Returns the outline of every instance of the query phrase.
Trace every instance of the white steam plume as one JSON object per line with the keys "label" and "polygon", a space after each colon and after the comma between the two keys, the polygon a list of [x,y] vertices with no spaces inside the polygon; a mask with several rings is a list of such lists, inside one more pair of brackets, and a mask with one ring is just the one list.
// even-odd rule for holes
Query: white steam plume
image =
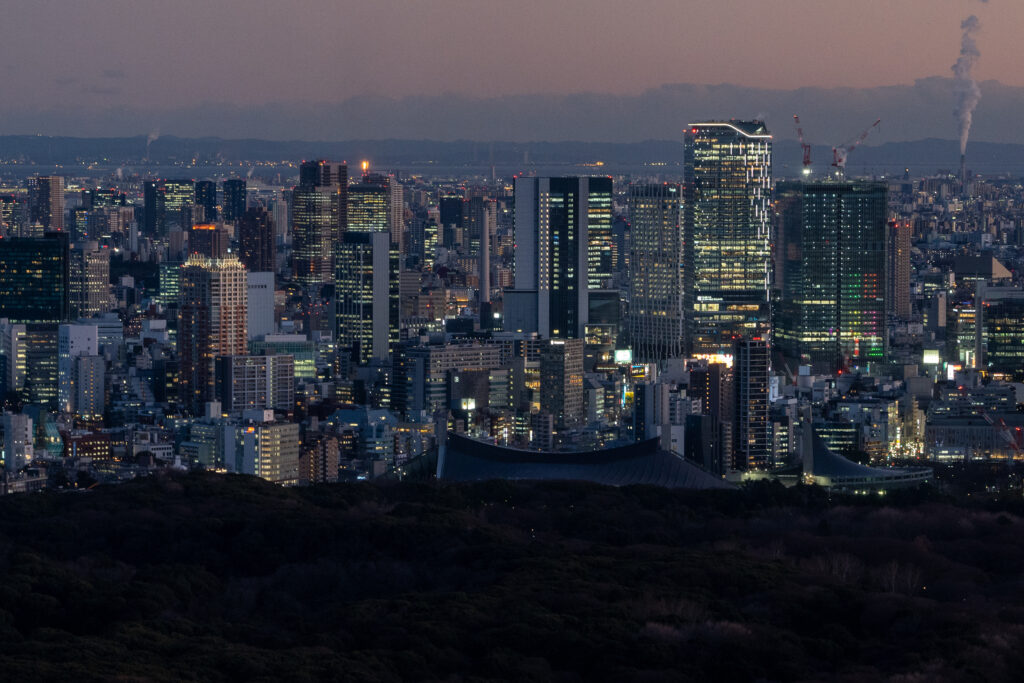
{"label": "white steam plume", "polygon": [[954,91],[957,101],[954,111],[954,115],[960,127],[960,146],[961,154],[965,153],[968,138],[972,122],[973,112],[981,98],[981,92],[971,73],[974,64],[980,56],[973,34],[979,29],[980,23],[976,15],[971,15],[961,23],[962,34],[960,55],[956,63],[951,67],[954,74]]}

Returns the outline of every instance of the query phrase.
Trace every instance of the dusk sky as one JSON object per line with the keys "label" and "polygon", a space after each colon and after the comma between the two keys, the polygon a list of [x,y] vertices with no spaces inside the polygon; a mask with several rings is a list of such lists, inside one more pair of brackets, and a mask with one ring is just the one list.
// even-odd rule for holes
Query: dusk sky
{"label": "dusk sky", "polygon": [[1019,63],[1019,29],[1024,23],[1024,3],[1001,0],[865,0],[838,2],[815,0],[524,0],[497,2],[474,0],[385,0],[351,2],[334,0],[173,0],[37,0],[7,4],[3,21],[4,107],[30,108],[124,105],[149,108],[180,107],[204,102],[339,101],[357,95],[401,96],[449,91],[474,96],[567,91],[634,93],[666,83],[724,83],[786,89],[804,86],[872,86],[905,83],[927,76],[949,76],[958,48],[961,19],[974,12],[982,22],[976,78],[1024,86]]}

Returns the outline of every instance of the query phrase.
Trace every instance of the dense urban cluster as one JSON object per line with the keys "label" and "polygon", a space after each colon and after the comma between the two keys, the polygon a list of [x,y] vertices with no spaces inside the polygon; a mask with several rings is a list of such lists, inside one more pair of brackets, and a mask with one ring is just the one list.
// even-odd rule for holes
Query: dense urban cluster
{"label": "dense urban cluster", "polygon": [[171,468],[247,473],[284,485],[404,476],[415,470],[442,472],[447,435],[457,434],[461,449],[505,447],[519,453],[592,454],[640,441],[719,480],[779,479],[859,492],[880,492],[929,480],[928,462],[1013,461],[1024,444],[1024,288],[1016,268],[1024,239],[1024,190],[1017,180],[950,173],[921,177],[848,178],[842,163],[826,172],[781,179],[772,174],[772,136],[761,121],[706,121],[686,126],[680,165],[612,175],[482,175],[374,170],[368,162],[305,161],[266,177],[225,166],[216,178],[158,177],[144,168],[101,175],[72,171],[19,177],[9,164],[0,192],[0,386],[3,397],[3,492],[89,487]]}

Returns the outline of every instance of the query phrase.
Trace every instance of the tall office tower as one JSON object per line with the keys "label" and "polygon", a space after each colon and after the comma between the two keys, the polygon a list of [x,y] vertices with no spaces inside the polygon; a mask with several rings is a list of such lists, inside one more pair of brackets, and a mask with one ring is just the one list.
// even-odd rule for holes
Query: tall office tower
{"label": "tall office tower", "polygon": [[53,406],[57,404],[58,382],[57,341],[58,325],[69,319],[70,311],[69,289],[69,244],[67,232],[47,232],[43,238],[17,238],[0,240],[0,318],[7,318],[11,324],[25,324],[26,372],[24,389],[30,402]]}
{"label": "tall office tower", "polygon": [[25,205],[23,201],[19,201],[18,197],[12,194],[0,195],[0,235],[7,237],[19,236],[22,227],[26,220],[25,209]]}
{"label": "tall office tower", "polygon": [[681,188],[674,184],[655,185],[631,185],[629,191],[630,240],[629,315],[629,335],[634,361],[652,363],[683,356],[684,338],[683,245],[681,219]]}
{"label": "tall office tower", "polygon": [[128,205],[127,196],[125,193],[113,188],[93,188],[81,190],[81,206],[88,209],[104,207],[124,207]]}
{"label": "tall office tower", "polygon": [[213,222],[217,220],[217,189],[215,181],[205,180],[200,181],[196,181],[194,188],[194,204],[198,207],[202,207],[202,221],[207,222]]}
{"label": "tall office tower", "polygon": [[335,286],[336,298],[336,343],[340,352],[348,353],[355,362],[364,364],[373,359],[387,360],[398,340],[399,306],[399,266],[397,252],[391,248],[390,235],[387,231],[364,232],[351,230],[343,235],[337,249]]}
{"label": "tall office tower", "polygon": [[0,322],[0,397],[23,391],[27,374],[26,325],[12,323],[4,317]]}
{"label": "tall office tower", "polygon": [[560,431],[582,426],[585,418],[584,409],[583,374],[583,339],[552,339],[540,355],[540,375],[543,379],[540,384],[540,408],[553,416],[555,429]]}
{"label": "tall office tower", "polygon": [[911,312],[910,285],[910,258],[912,226],[909,221],[900,222],[896,220],[888,222],[887,242],[886,284],[887,288],[887,313],[903,320],[909,319]]}
{"label": "tall office tower", "polygon": [[276,331],[275,298],[275,274],[271,272],[254,272],[250,271],[247,275],[248,298],[247,305],[247,327],[249,340],[268,335],[272,335]]}
{"label": "tall office tower", "polygon": [[247,189],[247,184],[245,179],[228,179],[223,181],[222,186],[223,193],[222,212],[223,221],[227,223],[232,223],[240,219],[244,213],[247,207],[246,195]]}
{"label": "tall office tower", "polygon": [[78,358],[84,356],[99,356],[98,326],[83,324],[60,324],[58,332],[58,368],[59,372],[58,411],[67,414],[73,414],[77,412],[78,385],[75,364]]}
{"label": "tall office tower", "polygon": [[687,345],[692,355],[731,354],[734,338],[770,335],[769,276],[769,244],[772,141],[762,121],[695,122],[687,128],[684,141],[685,194],[684,199],[684,268],[687,326]]}
{"label": "tall office tower", "polygon": [[522,177],[515,180],[514,269],[514,289],[505,292],[505,330],[535,332],[546,338],[583,338],[585,331],[589,307],[589,290],[601,288],[611,273],[610,243],[612,180],[608,177],[581,177],[547,178]]}
{"label": "tall office tower", "polygon": [[64,212],[65,208],[64,187],[64,178],[60,176],[35,176],[27,179],[28,195],[29,219],[30,224],[41,224],[44,230],[64,231]]}
{"label": "tall office tower", "polygon": [[310,286],[331,283],[333,276],[332,270],[335,244],[334,238],[337,222],[337,210],[336,193],[328,188],[301,186],[294,188],[292,195],[293,209],[293,232],[292,269],[294,279],[303,285]]}
{"label": "tall office tower", "polygon": [[256,206],[246,210],[238,222],[239,258],[250,272],[276,272],[276,255],[274,233],[274,223],[271,216],[264,206]]}
{"label": "tall office tower", "polygon": [[294,358],[289,355],[237,355],[217,357],[216,395],[224,412],[233,415],[241,415],[243,411],[252,409],[269,410],[290,413],[295,410],[295,389]]}
{"label": "tall office tower", "polygon": [[770,350],[767,341],[761,338],[737,340],[734,347],[734,389],[735,403],[733,413],[734,422],[733,435],[734,450],[733,465],[734,469],[770,469],[773,465],[772,431],[769,415]]}
{"label": "tall office tower", "polygon": [[381,231],[388,232],[390,240],[392,219],[390,189],[388,183],[363,183],[351,185],[348,192],[348,232],[376,232]]}
{"label": "tall office tower", "polygon": [[387,189],[387,224],[391,237],[391,243],[395,245],[401,255],[405,255],[404,188],[394,176],[381,174],[368,174],[363,176],[361,185],[378,185]]}
{"label": "tall office tower", "polygon": [[453,225],[459,228],[463,227],[464,211],[463,205],[465,201],[460,197],[453,194],[447,194],[439,197],[439,215],[440,225],[445,227]]}
{"label": "tall office tower", "polygon": [[464,253],[471,258],[479,258],[482,240],[489,229],[487,205],[488,201],[479,196],[475,196],[463,203],[464,214],[462,224],[465,243],[463,247]]}
{"label": "tall office tower", "polygon": [[189,253],[216,259],[222,258],[229,252],[229,238],[226,230],[223,226],[212,223],[192,224],[189,234]]}
{"label": "tall office tower", "polygon": [[70,315],[73,318],[88,318],[110,310],[110,250],[99,248],[98,242],[92,241],[76,243],[70,250],[69,281]]}
{"label": "tall office tower", "polygon": [[780,196],[788,197],[786,211],[778,219],[782,225],[780,263],[783,269],[781,295],[777,318],[777,346],[784,357],[823,370],[833,370],[849,365],[862,366],[867,363],[884,363],[887,349],[885,268],[886,264],[887,186],[883,183],[826,181],[779,187]]}
{"label": "tall office tower", "polygon": [[165,190],[161,181],[157,180],[143,181],[143,233],[147,236],[153,237],[165,235],[167,231],[166,220],[166,201]]}
{"label": "tall office tower", "polygon": [[347,228],[347,217],[348,203],[347,196],[349,184],[347,162],[336,163],[323,160],[315,160],[302,163],[300,167],[300,186],[325,188],[333,191],[336,205],[335,212],[335,221],[333,240],[336,241]]}
{"label": "tall office tower", "polygon": [[222,259],[210,259],[194,255],[186,261],[181,270],[179,316],[177,336],[180,375],[179,386],[182,405],[196,414],[201,414],[205,403],[213,400],[215,388],[215,360],[217,356],[247,354],[247,274],[243,265],[233,256]]}
{"label": "tall office tower", "polygon": [[175,226],[185,229],[189,227],[195,222],[193,209],[195,205],[195,182],[190,179],[173,179],[163,181],[162,186],[164,190],[164,220],[167,227]]}
{"label": "tall office tower", "polygon": [[294,278],[303,285],[312,286],[333,282],[334,250],[340,236],[345,231],[347,223],[347,198],[348,192],[347,167],[344,163],[335,164],[320,160],[303,163],[300,167],[300,183],[292,192],[293,229],[292,269]]}

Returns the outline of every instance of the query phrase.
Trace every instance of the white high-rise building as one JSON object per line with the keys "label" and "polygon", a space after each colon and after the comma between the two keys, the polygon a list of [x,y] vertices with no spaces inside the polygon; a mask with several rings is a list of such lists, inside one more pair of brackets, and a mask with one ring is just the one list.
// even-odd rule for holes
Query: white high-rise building
{"label": "white high-rise building", "polygon": [[3,417],[4,431],[4,462],[5,470],[9,473],[17,472],[28,464],[34,456],[33,447],[34,440],[33,419],[27,415],[21,414],[5,413]]}
{"label": "white high-rise building", "polygon": [[247,335],[250,340],[269,334],[274,334],[276,330],[275,315],[275,278],[273,272],[248,272],[247,277],[248,300],[247,305]]}
{"label": "white high-rise building", "polygon": [[[88,324],[60,324],[58,331],[58,403],[60,412],[68,414],[77,414],[78,382],[79,378],[76,369],[76,359],[83,356],[97,357],[99,353],[99,338],[97,326]],[[102,395],[102,386],[99,393]]]}

